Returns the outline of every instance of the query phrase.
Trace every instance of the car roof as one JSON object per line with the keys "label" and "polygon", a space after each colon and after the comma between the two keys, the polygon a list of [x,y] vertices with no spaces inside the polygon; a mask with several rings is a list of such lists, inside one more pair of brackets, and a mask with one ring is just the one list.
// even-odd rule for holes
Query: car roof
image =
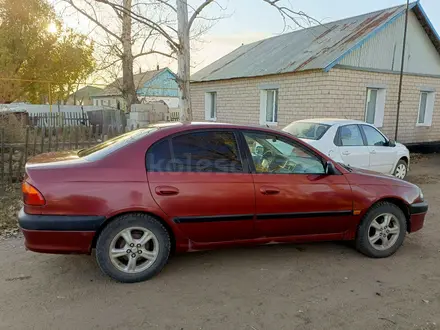
{"label": "car roof", "polygon": [[330,118],[312,118],[308,119],[300,120],[294,122],[303,122],[316,123],[328,125],[343,124],[358,124],[362,123],[363,124],[367,124],[363,121],[350,119]]}

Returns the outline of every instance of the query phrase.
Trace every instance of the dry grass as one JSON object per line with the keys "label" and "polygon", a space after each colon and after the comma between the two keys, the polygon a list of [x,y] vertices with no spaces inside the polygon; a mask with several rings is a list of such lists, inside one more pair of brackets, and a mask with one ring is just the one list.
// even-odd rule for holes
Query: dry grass
{"label": "dry grass", "polygon": [[22,202],[21,189],[20,184],[15,184],[4,187],[4,186],[1,187],[0,196],[0,236],[11,236],[17,234],[19,230],[18,227],[17,216],[18,212],[22,206]]}

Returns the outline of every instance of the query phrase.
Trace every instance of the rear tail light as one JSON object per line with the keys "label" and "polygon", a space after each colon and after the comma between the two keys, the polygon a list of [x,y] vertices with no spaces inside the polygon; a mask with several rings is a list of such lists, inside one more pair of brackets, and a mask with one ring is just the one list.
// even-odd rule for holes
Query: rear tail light
{"label": "rear tail light", "polygon": [[35,206],[41,206],[45,205],[45,200],[43,196],[35,187],[30,184],[26,182],[23,182],[22,186],[23,200],[26,205]]}

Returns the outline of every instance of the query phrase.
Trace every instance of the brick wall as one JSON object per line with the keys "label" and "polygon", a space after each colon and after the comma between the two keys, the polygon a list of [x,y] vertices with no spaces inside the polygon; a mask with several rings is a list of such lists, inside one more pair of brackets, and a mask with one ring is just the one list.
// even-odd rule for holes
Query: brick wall
{"label": "brick wall", "polygon": [[[324,117],[345,118],[364,120],[367,87],[373,85],[383,85],[386,89],[386,99],[384,117],[384,124],[381,130],[390,137],[394,137],[399,75],[388,73],[378,73],[345,69],[334,69],[327,73],[320,71],[312,71],[257,78],[237,79],[231,80],[191,84],[192,103],[194,120],[204,120],[204,94],[208,91],[217,91],[217,121],[244,124],[259,125],[260,99],[260,85],[271,84],[279,86],[279,100],[278,123],[280,128],[295,120]],[[399,141],[407,143],[416,142],[440,141],[440,99],[437,94],[433,115],[431,127],[416,127],[421,86],[430,87],[440,91],[440,78],[434,78],[410,75],[405,75],[403,80],[402,101],[399,124]]]}

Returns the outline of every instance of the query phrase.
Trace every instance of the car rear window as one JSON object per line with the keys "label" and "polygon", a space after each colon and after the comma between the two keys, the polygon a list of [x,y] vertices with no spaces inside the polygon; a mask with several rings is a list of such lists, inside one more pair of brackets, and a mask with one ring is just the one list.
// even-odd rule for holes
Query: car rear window
{"label": "car rear window", "polygon": [[89,160],[95,160],[100,159],[125,146],[133,143],[154,132],[158,130],[157,126],[156,127],[141,129],[129,132],[111,139],[87,149],[80,150],[78,153],[78,157],[84,157]]}
{"label": "car rear window", "polygon": [[284,128],[283,131],[287,132],[293,135],[298,138],[308,139],[313,140],[318,140],[322,138],[322,137],[327,131],[331,126],[329,125],[319,123],[307,122],[294,122]]}

